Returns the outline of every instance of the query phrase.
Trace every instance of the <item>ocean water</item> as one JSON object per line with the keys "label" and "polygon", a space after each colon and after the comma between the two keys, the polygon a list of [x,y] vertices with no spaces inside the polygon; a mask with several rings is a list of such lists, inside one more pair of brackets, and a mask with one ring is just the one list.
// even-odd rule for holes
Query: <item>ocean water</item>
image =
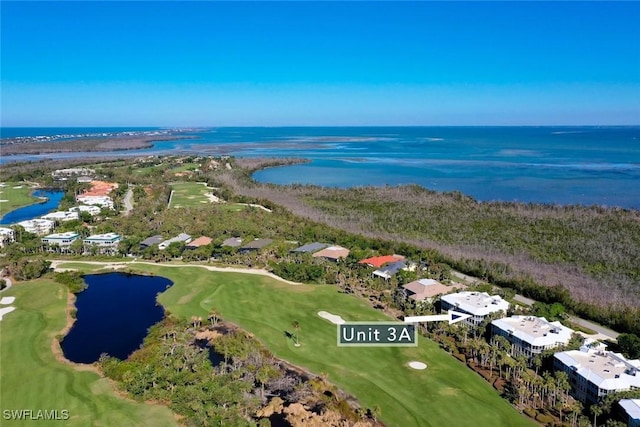
{"label": "ocean water", "polygon": [[[418,184],[437,191],[458,191],[483,201],[495,200],[563,204],[601,205],[640,209],[640,126],[627,127],[324,127],[258,128],[218,128],[192,131],[196,139],[158,142],[150,149],[122,152],[118,155],[134,156],[154,154],[176,154],[231,155],[247,157],[302,157],[310,159],[310,163],[263,170],[254,175],[255,180],[280,184],[298,183],[342,187],[374,185]],[[77,157],[84,153],[74,153],[47,157]],[[26,156],[19,160],[35,159],[39,156]]]}

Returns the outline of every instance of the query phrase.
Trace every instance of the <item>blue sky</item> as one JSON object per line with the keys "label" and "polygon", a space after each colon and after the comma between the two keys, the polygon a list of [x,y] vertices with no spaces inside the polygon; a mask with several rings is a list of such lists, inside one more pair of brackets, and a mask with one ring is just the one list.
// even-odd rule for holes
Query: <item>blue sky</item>
{"label": "blue sky", "polygon": [[1,126],[134,126],[431,125],[640,124],[640,2],[282,2],[1,2]]}

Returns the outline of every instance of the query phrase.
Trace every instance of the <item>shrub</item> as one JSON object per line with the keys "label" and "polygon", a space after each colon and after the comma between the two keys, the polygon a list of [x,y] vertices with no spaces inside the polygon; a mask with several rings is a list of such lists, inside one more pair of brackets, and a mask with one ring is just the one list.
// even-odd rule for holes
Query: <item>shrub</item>
{"label": "shrub", "polygon": [[537,421],[546,425],[552,425],[554,422],[554,418],[548,415],[542,414],[538,414],[535,418]]}
{"label": "shrub", "polygon": [[525,414],[531,418],[536,418],[537,412],[535,409],[531,408],[525,408],[523,411]]}

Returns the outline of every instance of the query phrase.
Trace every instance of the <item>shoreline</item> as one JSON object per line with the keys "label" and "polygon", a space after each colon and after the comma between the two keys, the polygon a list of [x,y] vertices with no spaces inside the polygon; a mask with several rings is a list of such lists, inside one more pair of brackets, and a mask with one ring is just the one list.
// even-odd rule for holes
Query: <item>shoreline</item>
{"label": "shoreline", "polygon": [[19,155],[37,155],[63,153],[86,152],[106,153],[140,149],[153,148],[154,142],[169,141],[188,139],[197,139],[197,136],[187,135],[140,135],[142,136],[126,137],[88,138],[80,138],[71,140],[44,142],[25,142],[2,145],[3,156],[9,157]]}
{"label": "shoreline", "polygon": [[[293,186],[312,189],[315,188],[320,188],[340,190],[361,189],[374,189],[418,187],[425,191],[441,195],[452,196],[457,196],[461,195],[474,203],[483,205],[504,204],[518,206],[543,207],[549,209],[563,209],[570,208],[593,209],[603,209],[609,211],[624,210],[622,211],[640,212],[640,207],[625,207],[616,205],[571,203],[529,202],[514,200],[502,200],[498,199],[490,200],[480,200],[470,194],[457,190],[452,190],[446,191],[433,189],[418,183],[371,185],[361,185],[331,186],[319,184],[301,183],[290,183],[286,184],[260,181],[255,179],[254,175],[258,172],[265,170],[286,167],[309,164],[313,162],[313,159],[303,158],[280,158],[276,157],[262,160],[268,160],[262,165],[250,166],[246,166],[242,163],[247,160],[253,163],[260,159],[238,157],[239,162],[241,167],[248,169],[252,184],[281,187],[291,187]],[[285,161],[290,161],[290,163],[284,163]]]}

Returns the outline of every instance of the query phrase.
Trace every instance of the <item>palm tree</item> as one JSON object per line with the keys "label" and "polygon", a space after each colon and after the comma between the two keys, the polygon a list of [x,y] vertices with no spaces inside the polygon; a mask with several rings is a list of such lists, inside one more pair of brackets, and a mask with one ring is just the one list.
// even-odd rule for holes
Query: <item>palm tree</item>
{"label": "palm tree", "polygon": [[292,322],[292,326],[295,332],[294,333],[295,347],[300,346],[298,338],[298,332],[300,328],[300,325],[298,321],[297,320]]}
{"label": "palm tree", "polygon": [[591,413],[594,415],[593,422],[593,427],[597,427],[597,416],[601,415],[603,412],[602,408],[597,404],[592,404],[590,408]]}
{"label": "palm tree", "polygon": [[211,322],[211,325],[214,326],[218,322],[220,315],[220,313],[215,309],[211,309],[208,316],[208,320],[212,321]]}

